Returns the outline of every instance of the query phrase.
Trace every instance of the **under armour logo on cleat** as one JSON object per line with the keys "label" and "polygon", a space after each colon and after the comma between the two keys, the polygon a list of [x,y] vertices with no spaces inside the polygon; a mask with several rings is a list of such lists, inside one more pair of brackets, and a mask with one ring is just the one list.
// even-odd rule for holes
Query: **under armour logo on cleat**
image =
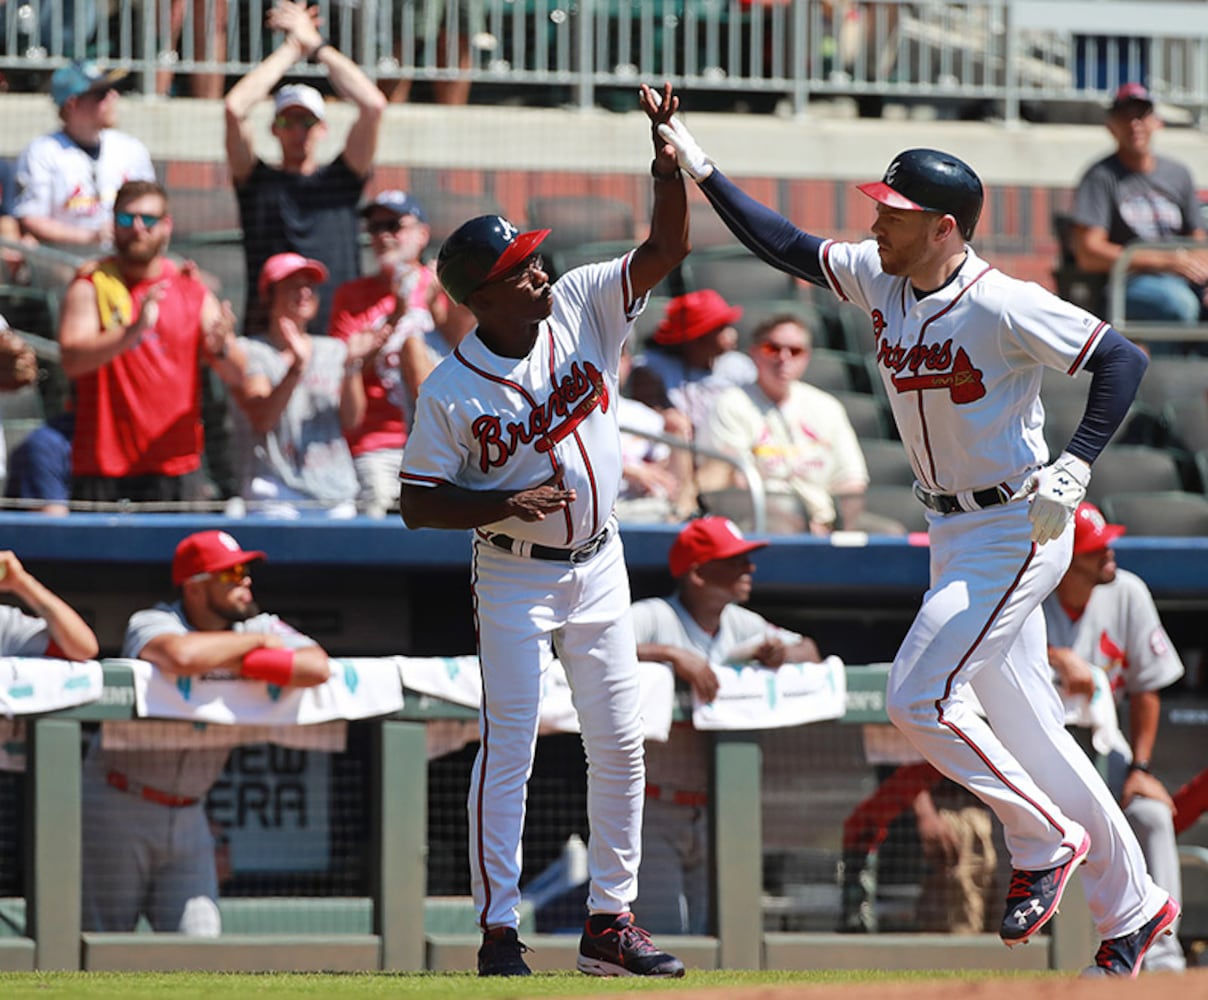
{"label": "under armour logo on cleat", "polygon": [[1027,923],[1029,915],[1034,914],[1038,915],[1043,912],[1043,908],[1038,900],[1032,899],[1026,906],[1018,908],[1013,914],[1013,918],[1021,927]]}

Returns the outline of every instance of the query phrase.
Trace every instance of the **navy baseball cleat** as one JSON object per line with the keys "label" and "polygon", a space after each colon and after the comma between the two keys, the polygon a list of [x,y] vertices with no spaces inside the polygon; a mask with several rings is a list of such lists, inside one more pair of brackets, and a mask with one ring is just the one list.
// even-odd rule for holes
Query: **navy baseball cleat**
{"label": "navy baseball cleat", "polygon": [[531,976],[531,971],[521,955],[529,950],[518,938],[517,929],[509,927],[495,927],[484,932],[482,944],[477,955],[478,976],[482,977],[489,976]]}
{"label": "navy baseball cleat", "polygon": [[1070,876],[1087,856],[1090,844],[1089,836],[1084,834],[1083,840],[1068,861],[1054,868],[1039,871],[1013,870],[1007,898],[1006,909],[1000,931],[1000,937],[1007,946],[1014,946],[1026,942],[1056,914]]}
{"label": "navy baseball cleat", "polygon": [[1084,970],[1083,977],[1110,976],[1136,978],[1141,969],[1143,957],[1155,940],[1163,934],[1172,933],[1171,927],[1180,914],[1180,904],[1170,896],[1157,914],[1133,933],[1103,941],[1096,953],[1093,965]]}
{"label": "navy baseball cleat", "polygon": [[577,969],[586,974],[600,976],[643,976],[667,978],[683,977],[686,969],[680,960],[658,949],[652,942],[649,933],[635,925],[631,912],[616,915],[596,914],[589,918],[581,937]]}

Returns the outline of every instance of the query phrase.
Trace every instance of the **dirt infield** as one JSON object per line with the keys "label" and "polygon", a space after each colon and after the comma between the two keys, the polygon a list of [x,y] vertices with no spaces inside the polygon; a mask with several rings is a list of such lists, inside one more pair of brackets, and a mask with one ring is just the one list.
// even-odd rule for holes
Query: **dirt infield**
{"label": "dirt infield", "polygon": [[1136,980],[1104,979],[1083,979],[1076,975],[1064,976],[1015,977],[970,981],[938,980],[927,982],[774,986],[750,989],[726,988],[675,991],[643,994],[651,1000],[805,1000],[982,1000],[1135,1000],[1160,997],[1164,1000],[1190,1000],[1208,997],[1208,969],[1193,969],[1182,975],[1161,974],[1144,976]]}

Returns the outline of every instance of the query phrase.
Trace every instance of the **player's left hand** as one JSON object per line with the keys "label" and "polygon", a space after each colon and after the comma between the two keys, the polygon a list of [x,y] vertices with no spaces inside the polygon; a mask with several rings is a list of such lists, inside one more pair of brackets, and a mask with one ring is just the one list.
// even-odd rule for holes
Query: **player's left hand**
{"label": "player's left hand", "polygon": [[1032,495],[1029,514],[1032,524],[1032,540],[1038,544],[1043,544],[1060,536],[1085,496],[1091,473],[1090,464],[1065,451],[1057,460],[1028,478],[1015,496]]}
{"label": "player's left hand", "polygon": [[528,522],[544,520],[547,514],[563,509],[575,500],[577,495],[575,489],[563,488],[560,471],[539,486],[518,491],[507,498],[508,516],[515,516]]}
{"label": "player's left hand", "polygon": [[1123,785],[1120,802],[1121,807],[1125,807],[1131,802],[1133,798],[1139,796],[1161,802],[1171,809],[1172,815],[1177,812],[1172,798],[1162,782],[1152,774],[1138,770],[1130,771]]}

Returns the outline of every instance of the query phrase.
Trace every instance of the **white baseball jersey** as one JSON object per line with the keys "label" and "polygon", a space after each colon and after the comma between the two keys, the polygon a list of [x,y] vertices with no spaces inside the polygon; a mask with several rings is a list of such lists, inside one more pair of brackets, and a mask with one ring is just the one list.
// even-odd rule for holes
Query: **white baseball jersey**
{"label": "white baseball jersey", "polygon": [[99,229],[111,213],[117,191],[127,180],[156,180],[148,149],[137,138],[113,129],[102,130],[98,155],[94,158],[62,131],[34,138],[21,153],[17,166],[18,195],[13,214],[19,218],[30,217],[47,218],[83,228]]}
{"label": "white baseball jersey", "polygon": [[858,243],[825,242],[819,254],[829,286],[838,296],[863,308],[872,318],[877,347],[876,359],[901,437],[919,482],[930,490],[951,494],[1007,484],[1014,491],[1029,474],[1050,459],[1043,435],[1043,409],[1040,401],[1041,365],[1077,375],[1108,326],[1105,322],[1036,285],[1006,276],[978,257],[971,248],[956,275],[944,287],[918,300],[906,278],[883,273],[875,240]]}
{"label": "white baseball jersey", "polygon": [[542,324],[532,351],[522,359],[505,358],[489,351],[473,330],[422,384],[400,478],[413,487],[451,484],[471,490],[517,490],[537,486],[561,470],[565,487],[577,490],[577,500],[563,512],[534,523],[511,517],[482,529],[549,546],[575,548],[604,529],[617,497],[621,476],[617,370],[623,342],[646,300],[633,298],[628,273],[630,254],[618,259],[571,270],[554,284],[552,314]]}
{"label": "white baseball jersey", "polygon": [[1095,587],[1081,616],[1073,620],[1063,607],[1056,593],[1050,595],[1043,604],[1050,646],[1069,648],[1089,663],[1103,669],[1108,675],[1113,693],[1118,703],[1128,694],[1162,690],[1184,675],[1184,666],[1161,623],[1153,598],[1144,582],[1132,572],[1118,570],[1115,580]]}

